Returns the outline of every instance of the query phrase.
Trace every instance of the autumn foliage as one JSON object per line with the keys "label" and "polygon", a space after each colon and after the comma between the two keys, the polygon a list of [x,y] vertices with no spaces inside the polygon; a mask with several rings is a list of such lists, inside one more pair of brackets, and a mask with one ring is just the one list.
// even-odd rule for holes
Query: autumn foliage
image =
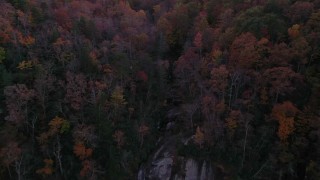
{"label": "autumn foliage", "polygon": [[50,175],[53,173],[53,167],[52,167],[54,162],[52,161],[54,160],[48,159],[44,159],[43,161],[45,165],[43,168],[37,170],[36,173],[43,175],[43,176]]}
{"label": "autumn foliage", "polygon": [[74,147],[73,151],[76,156],[81,160],[83,160],[91,156],[92,154],[92,149],[88,148],[85,147],[84,144],[80,143],[78,143],[74,145]]}
{"label": "autumn foliage", "polygon": [[[187,159],[194,159],[202,169],[198,179],[214,174],[214,179],[319,179],[320,95],[320,0],[208,0],[204,1],[174,0],[153,1],[149,0],[59,0],[51,1],[29,0],[0,0],[0,179],[91,179],[181,179],[189,177],[184,168]],[[172,166],[155,166],[163,157],[172,159]],[[169,170],[166,177],[161,176],[164,169]]]}
{"label": "autumn foliage", "polygon": [[299,111],[291,102],[288,101],[281,104],[277,104],[273,107],[272,112],[272,116],[279,122],[279,126],[277,134],[281,141],[286,141],[290,135],[294,132],[295,129],[294,124],[294,119],[296,115]]}

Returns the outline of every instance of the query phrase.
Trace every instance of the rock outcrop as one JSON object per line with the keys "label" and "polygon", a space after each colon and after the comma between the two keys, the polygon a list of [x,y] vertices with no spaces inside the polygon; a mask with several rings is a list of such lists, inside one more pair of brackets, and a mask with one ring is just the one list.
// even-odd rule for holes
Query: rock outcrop
{"label": "rock outcrop", "polygon": [[[177,137],[171,137],[167,139],[163,143],[154,154],[150,161],[142,166],[138,174],[138,180],[168,180],[172,179],[177,180],[214,180],[213,168],[210,162],[202,160],[203,161],[198,161],[192,158],[180,157],[175,157],[176,151]],[[174,161],[179,159],[179,165]],[[174,164],[177,166],[173,169]]]}

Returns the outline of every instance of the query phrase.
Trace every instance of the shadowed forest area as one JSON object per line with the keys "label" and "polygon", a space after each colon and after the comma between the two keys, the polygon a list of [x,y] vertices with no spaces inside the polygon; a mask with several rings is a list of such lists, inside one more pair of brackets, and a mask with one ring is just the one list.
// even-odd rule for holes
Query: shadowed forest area
{"label": "shadowed forest area", "polygon": [[[205,161],[211,164],[215,179],[260,180],[320,180],[320,0],[119,0],[0,0],[0,179],[31,180],[35,179],[58,180],[130,180],[137,179],[142,166],[146,167],[152,156],[159,153],[163,143],[172,150],[169,179],[189,179],[181,165],[180,158],[191,158],[197,161]],[[146,175],[144,179],[164,179],[159,176]],[[197,179],[207,179],[202,176]]]}

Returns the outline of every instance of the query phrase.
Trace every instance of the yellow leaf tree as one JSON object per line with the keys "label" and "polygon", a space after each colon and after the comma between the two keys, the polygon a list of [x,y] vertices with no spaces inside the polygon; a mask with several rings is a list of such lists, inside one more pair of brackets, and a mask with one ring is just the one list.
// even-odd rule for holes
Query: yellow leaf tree
{"label": "yellow leaf tree", "polygon": [[111,97],[111,101],[112,105],[116,107],[120,107],[126,104],[127,104],[123,94],[123,89],[121,87],[117,86],[112,93]]}
{"label": "yellow leaf tree", "polygon": [[194,136],[194,142],[200,146],[201,149],[204,142],[204,134],[201,130],[199,126],[198,126],[196,130],[196,132]]}

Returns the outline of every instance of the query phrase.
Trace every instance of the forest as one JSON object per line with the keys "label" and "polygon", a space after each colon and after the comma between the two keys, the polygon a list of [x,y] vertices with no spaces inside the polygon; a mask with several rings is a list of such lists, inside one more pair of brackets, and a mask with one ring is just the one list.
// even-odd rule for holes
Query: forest
{"label": "forest", "polygon": [[[146,180],[150,179],[223,180],[320,180],[320,0],[45,0],[0,0],[0,179],[27,180],[43,179],[48,180]],[[189,173],[187,159],[206,164],[212,171],[211,175]],[[170,152],[167,170],[161,166],[159,172],[155,171],[154,157],[165,149]]]}

